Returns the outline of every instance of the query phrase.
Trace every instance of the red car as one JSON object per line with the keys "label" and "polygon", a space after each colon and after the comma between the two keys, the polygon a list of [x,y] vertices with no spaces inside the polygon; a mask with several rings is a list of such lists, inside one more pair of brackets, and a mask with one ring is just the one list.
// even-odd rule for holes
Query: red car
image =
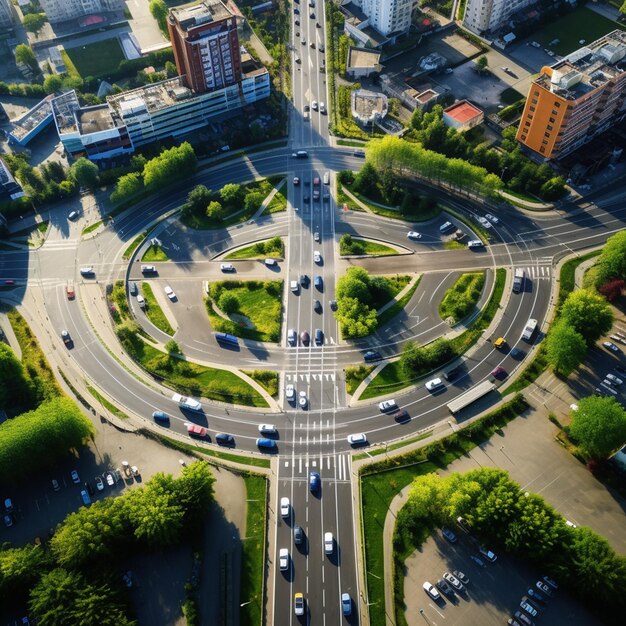
{"label": "red car", "polygon": [[508,375],[505,369],[501,367],[496,367],[491,373],[491,377],[492,377],[499,380],[504,380]]}
{"label": "red car", "polygon": [[184,426],[185,425],[190,436],[201,437],[206,437],[207,433],[207,429],[201,426],[191,423],[185,422]]}

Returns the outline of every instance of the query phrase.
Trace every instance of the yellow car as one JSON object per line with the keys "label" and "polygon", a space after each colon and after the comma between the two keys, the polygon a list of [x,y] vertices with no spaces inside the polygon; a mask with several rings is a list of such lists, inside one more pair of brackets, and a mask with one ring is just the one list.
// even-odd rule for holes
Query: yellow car
{"label": "yellow car", "polygon": [[501,338],[496,339],[493,344],[496,349],[502,348],[506,343],[506,339],[503,337],[499,337]]}
{"label": "yellow car", "polygon": [[294,608],[296,616],[300,616],[304,615],[304,598],[302,593],[296,593],[294,596]]}

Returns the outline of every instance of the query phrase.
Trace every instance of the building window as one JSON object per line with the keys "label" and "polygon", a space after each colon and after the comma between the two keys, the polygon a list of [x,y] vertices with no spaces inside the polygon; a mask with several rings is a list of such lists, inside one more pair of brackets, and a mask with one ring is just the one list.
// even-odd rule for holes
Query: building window
{"label": "building window", "polygon": [[542,154],[545,153],[545,148],[546,147],[542,146],[540,147],[540,151]]}
{"label": "building window", "polygon": [[531,104],[536,105],[538,101],[535,97],[534,99],[531,100]]}
{"label": "building window", "polygon": [[545,132],[544,135],[544,137],[548,138],[550,137],[550,133],[549,132]]}
{"label": "building window", "polygon": [[560,102],[556,101],[555,101],[554,105],[556,108],[560,108],[561,104]]}
{"label": "building window", "polygon": [[542,142],[543,145],[547,145],[548,143],[548,141],[544,139]]}
{"label": "building window", "polygon": [[551,114],[554,116],[555,116],[559,113],[555,110],[554,111],[553,109]]}
{"label": "building window", "polygon": [[525,135],[521,135],[521,140],[524,141],[526,140],[527,136]]}
{"label": "building window", "polygon": [[548,125],[547,128],[548,131],[552,131],[553,129],[554,128],[550,125]]}
{"label": "building window", "polygon": [[532,106],[530,106],[529,109],[532,113],[533,112],[536,110],[536,107]]}
{"label": "building window", "polygon": [[529,127],[531,125],[529,121],[526,121],[525,124],[526,127]]}

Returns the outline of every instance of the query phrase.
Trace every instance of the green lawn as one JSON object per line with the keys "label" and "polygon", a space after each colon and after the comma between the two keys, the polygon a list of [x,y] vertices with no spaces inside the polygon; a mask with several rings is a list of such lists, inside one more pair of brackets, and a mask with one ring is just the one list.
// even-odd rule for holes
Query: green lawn
{"label": "green lawn", "polygon": [[262,215],[266,215],[275,213],[285,211],[287,207],[287,198],[285,194],[286,192],[286,186],[285,181],[281,184],[276,193],[264,211]]}
{"label": "green lawn", "polygon": [[240,370],[247,375],[260,385],[274,398],[278,396],[279,376],[277,372],[269,370],[254,370],[250,371],[246,370]]}
{"label": "green lawn", "polygon": [[353,244],[350,248],[340,241],[340,255],[344,256],[351,255],[378,255],[382,256],[389,255],[397,255],[398,251],[391,247],[377,242],[361,239],[353,239]]}
{"label": "green lawn", "polygon": [[113,38],[94,43],[63,50],[62,56],[69,58],[68,73],[74,73],[70,70],[75,68],[77,74],[83,78],[90,77],[105,77],[113,70],[117,69],[118,65],[125,58],[120,44],[117,38]]}
{"label": "green lawn", "polygon": [[218,302],[221,294],[225,289],[230,294],[235,295],[239,302],[238,314],[243,315],[251,321],[253,327],[249,328],[238,321],[232,319],[226,320],[214,311],[212,302],[207,302],[207,309],[212,327],[215,330],[259,341],[276,342],[280,340],[282,310],[282,301],[283,281],[236,281],[232,280],[211,283],[209,289],[210,298]]}
{"label": "green lawn", "polygon": [[[380,206],[361,194],[356,192],[348,186],[348,189],[372,212],[377,215],[394,219],[413,222],[423,222],[428,221],[438,216],[441,212],[441,207],[438,205],[427,211],[411,212],[401,213],[398,209],[391,207]],[[348,205],[352,208],[354,202],[348,199]]]}
{"label": "green lawn", "polygon": [[81,234],[84,235],[88,234],[96,230],[103,222],[103,220],[99,220],[83,228]]}
{"label": "green lawn", "polygon": [[439,313],[441,318],[445,320],[449,317],[453,318],[456,324],[472,312],[480,298],[485,282],[485,272],[477,272],[475,273],[464,273],[458,279],[445,293],[439,306]]}
{"label": "green lawn", "polygon": [[[626,26],[613,21],[585,7],[581,6],[559,20],[550,23],[532,35],[532,39],[540,43],[544,47],[551,49],[558,55],[563,56],[581,47],[579,41],[584,39],[587,43],[591,42],[616,29],[626,30]],[[559,39],[560,43],[554,46],[547,45],[555,39]]]}
{"label": "green lawn", "polygon": [[401,312],[405,308],[415,292],[421,281],[421,276],[419,276],[412,287],[407,292],[404,296],[378,316],[378,328],[380,328],[386,324]]}
{"label": "green lawn", "polygon": [[228,260],[257,259],[264,258],[283,258],[284,254],[284,245],[281,245],[280,249],[270,247],[266,245],[268,241],[269,243],[272,239],[258,242],[249,246],[244,247],[227,254],[224,258]]}
{"label": "green lawn", "polygon": [[137,236],[129,245],[126,249],[123,254],[123,259],[126,260],[130,259],[130,258],[134,252],[145,239],[148,233],[144,232]]}
{"label": "green lawn", "polygon": [[388,286],[388,290],[384,299],[373,300],[370,306],[373,308],[378,309],[385,305],[406,287],[410,282],[413,276],[409,275],[403,275],[397,274],[395,275],[381,276],[380,278],[384,279]]}
{"label": "green lawn", "polygon": [[348,394],[353,395],[360,384],[375,367],[374,365],[369,366],[367,365],[360,365],[358,366],[346,367],[345,369],[346,389]]}
{"label": "green lawn", "polygon": [[168,261],[169,257],[167,253],[161,246],[155,245],[151,245],[146,251],[143,255],[142,262],[161,262]]}
{"label": "green lawn", "polygon": [[142,292],[146,302],[146,306],[145,310],[148,318],[153,324],[163,332],[171,336],[175,335],[175,330],[173,329],[158,303],[154,295],[151,285],[146,282],[142,282]]}

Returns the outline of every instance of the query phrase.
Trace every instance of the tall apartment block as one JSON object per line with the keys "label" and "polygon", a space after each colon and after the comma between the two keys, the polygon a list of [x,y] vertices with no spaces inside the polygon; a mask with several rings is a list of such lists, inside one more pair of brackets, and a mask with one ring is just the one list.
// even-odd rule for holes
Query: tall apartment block
{"label": "tall apartment block", "polygon": [[14,15],[12,7],[11,0],[0,0],[0,28],[10,28],[13,23],[13,19]]}
{"label": "tall apartment block", "polygon": [[466,8],[463,20],[464,26],[476,34],[482,34],[489,31],[493,32],[506,24],[511,16],[518,11],[526,7],[537,3],[537,0],[467,0]]}
{"label": "tall apartment block", "polygon": [[571,53],[550,67],[545,66],[531,85],[516,137],[521,144],[546,160],[560,158],[577,149],[622,120],[626,119],[626,31],[615,30],[601,38]]}
{"label": "tall apartment block", "polygon": [[40,0],[40,4],[47,17],[49,22],[53,24],[90,15],[107,12],[116,11],[124,11],[125,5],[124,0]]}
{"label": "tall apartment block", "polygon": [[200,4],[184,6],[170,10],[167,23],[177,68],[180,75],[184,76],[185,84],[197,94],[234,85],[241,77],[241,61],[236,18],[220,0],[206,0]]}
{"label": "tall apartment block", "polygon": [[355,2],[369,19],[369,25],[385,36],[395,33],[401,33],[409,30],[411,22],[411,15],[413,10],[417,3],[417,0],[355,0]]}

